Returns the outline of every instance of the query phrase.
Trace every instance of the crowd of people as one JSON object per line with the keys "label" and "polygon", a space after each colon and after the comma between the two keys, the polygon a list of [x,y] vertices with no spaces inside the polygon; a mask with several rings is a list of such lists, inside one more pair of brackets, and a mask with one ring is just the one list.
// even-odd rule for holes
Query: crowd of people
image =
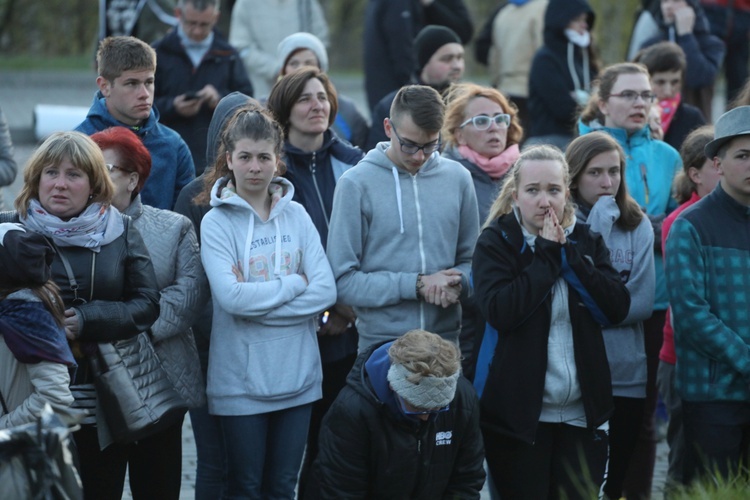
{"label": "crowd of people", "polygon": [[[725,53],[740,50],[711,32],[723,2],[660,0],[646,1],[633,34],[631,60],[602,67],[590,32],[597,15],[587,0],[512,0],[495,12],[483,31],[493,86],[464,81],[464,48],[475,29],[463,0],[370,1],[365,32],[365,76],[369,114],[338,93],[328,74],[328,29],[318,1],[233,1],[228,41],[217,28],[222,1],[177,0],[174,29],[158,40],[108,35],[97,47],[97,91],[87,117],[74,131],[52,133],[37,149],[23,169],[23,186],[10,211],[0,212],[0,430],[32,422],[46,402],[72,427],[77,467],[86,499],[121,499],[127,470],[133,498],[180,498],[183,414],[189,410],[197,447],[196,498],[478,498],[486,482],[493,498],[650,498],[656,450],[655,413],[660,399],[669,413],[667,492],[709,477],[746,475],[750,442],[750,85],[733,91],[732,108],[711,125],[710,96]],[[177,417],[138,439],[123,440],[111,427],[113,407],[100,391],[100,347],[140,336],[148,343],[182,404]],[[4,117],[0,109],[0,182],[11,183],[17,171]]]}

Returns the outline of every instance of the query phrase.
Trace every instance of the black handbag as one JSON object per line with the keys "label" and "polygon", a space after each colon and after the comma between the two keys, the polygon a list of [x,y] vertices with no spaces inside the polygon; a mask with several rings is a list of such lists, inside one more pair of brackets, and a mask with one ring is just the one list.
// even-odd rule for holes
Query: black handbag
{"label": "black handbag", "polygon": [[[174,424],[187,413],[188,405],[173,386],[152,344],[148,333],[142,332],[132,338],[97,344],[97,353],[89,357],[99,406],[102,410],[110,434],[114,442],[122,444],[133,442],[158,432]],[[78,297],[78,285],[69,262],[63,252],[52,243],[61,259],[76,299],[82,303],[87,302]],[[92,281],[90,298],[94,297]]]}
{"label": "black handbag", "polygon": [[98,343],[98,353],[90,358],[97,396],[112,438],[116,443],[126,443],[133,442],[158,432],[172,425],[185,415],[188,405],[174,388],[161,364],[147,333],[141,333],[132,338],[109,343]]}

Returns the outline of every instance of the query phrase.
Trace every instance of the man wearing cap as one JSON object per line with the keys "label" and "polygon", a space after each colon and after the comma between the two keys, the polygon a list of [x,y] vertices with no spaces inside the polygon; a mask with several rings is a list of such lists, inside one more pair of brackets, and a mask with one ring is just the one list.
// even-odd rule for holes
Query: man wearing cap
{"label": "man wearing cap", "polygon": [[[416,69],[417,80],[419,84],[429,86],[441,93],[453,83],[460,81],[464,72],[464,49],[457,34],[449,28],[442,26],[430,25],[423,28],[414,40],[414,53],[417,64]],[[389,116],[390,107],[396,94],[396,89],[381,99],[374,107],[372,111],[372,124],[366,145],[366,150],[372,149],[380,142],[388,140],[383,127],[384,119]]]}
{"label": "man wearing cap", "polygon": [[460,353],[455,344],[423,330],[411,330],[396,340],[372,347],[359,356],[344,388],[325,417],[320,436],[320,450],[315,466],[318,480],[320,498],[479,498],[485,477],[483,468],[484,452],[479,423],[479,407],[476,395],[468,381],[460,375]]}
{"label": "man wearing cap", "polygon": [[675,220],[666,243],[666,271],[677,355],[676,388],[682,398],[686,448],[684,479],[685,483],[716,472],[725,478],[738,473],[740,464],[746,461],[750,436],[750,105],[733,109],[721,116],[715,126],[715,139],[706,145],[705,153],[719,173],[720,181],[715,190],[686,210]]}

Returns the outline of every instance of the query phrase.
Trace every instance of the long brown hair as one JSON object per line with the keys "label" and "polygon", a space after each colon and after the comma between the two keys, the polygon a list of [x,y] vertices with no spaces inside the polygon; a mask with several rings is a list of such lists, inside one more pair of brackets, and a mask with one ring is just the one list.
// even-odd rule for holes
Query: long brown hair
{"label": "long brown hair", "polygon": [[571,175],[570,189],[575,198],[578,193],[578,184],[590,161],[599,154],[616,151],[619,159],[621,181],[617,192],[614,197],[620,212],[620,216],[616,224],[624,230],[631,231],[637,228],[643,217],[643,212],[635,200],[629,195],[625,179],[626,160],[622,147],[609,135],[603,132],[591,132],[572,141],[565,152]]}
{"label": "long brown hair", "polygon": [[[529,161],[555,161],[560,163],[563,175],[563,183],[567,190],[570,183],[570,177],[567,162],[562,152],[553,146],[545,145],[539,145],[524,150],[514,164],[511,170],[506,177],[501,191],[489,210],[489,214],[482,228],[483,229],[490,225],[495,219],[512,211],[513,207],[513,194],[517,191],[520,175],[520,171],[525,163]],[[565,204],[561,223],[564,228],[572,223],[575,211],[575,207],[568,196]]]}

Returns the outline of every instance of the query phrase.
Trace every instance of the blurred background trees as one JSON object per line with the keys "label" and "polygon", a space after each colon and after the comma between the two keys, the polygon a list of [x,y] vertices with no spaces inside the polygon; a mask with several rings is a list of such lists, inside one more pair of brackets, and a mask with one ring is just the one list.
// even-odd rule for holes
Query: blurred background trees
{"label": "blurred background trees", "polygon": [[[0,57],[14,56],[43,57],[76,56],[90,56],[95,49],[99,16],[99,0],[0,0]],[[367,0],[320,0],[326,11],[331,31],[330,62],[335,71],[361,71],[363,17]],[[640,0],[589,0],[597,14],[594,32],[601,59],[606,64],[619,61],[624,57],[628,40]],[[475,25],[475,32],[479,31],[497,5],[506,0],[465,0],[472,12]],[[232,0],[222,0],[222,22],[220,26],[227,29],[230,12],[227,6]],[[467,47],[467,58],[470,70],[481,71],[474,62],[471,54],[473,47]],[[176,3],[176,0],[159,0],[160,4]]]}

